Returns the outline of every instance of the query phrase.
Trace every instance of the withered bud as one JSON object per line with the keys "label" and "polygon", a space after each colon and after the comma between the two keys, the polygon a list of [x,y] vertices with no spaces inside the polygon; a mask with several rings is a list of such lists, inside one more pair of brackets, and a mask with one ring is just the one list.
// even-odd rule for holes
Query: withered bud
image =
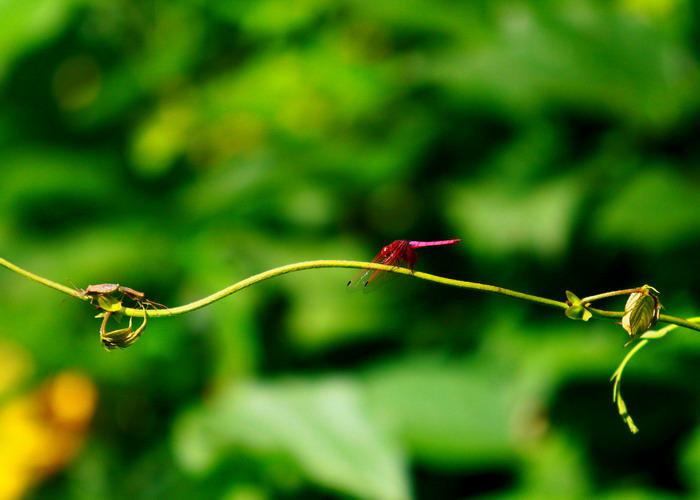
{"label": "withered bud", "polygon": [[148,316],[144,315],[143,323],[135,331],[132,327],[133,317],[130,317],[128,327],[107,332],[106,327],[109,318],[113,313],[110,311],[105,314],[100,330],[100,341],[105,349],[110,350],[117,348],[124,348],[128,347],[138,340],[145,329],[148,321]]}

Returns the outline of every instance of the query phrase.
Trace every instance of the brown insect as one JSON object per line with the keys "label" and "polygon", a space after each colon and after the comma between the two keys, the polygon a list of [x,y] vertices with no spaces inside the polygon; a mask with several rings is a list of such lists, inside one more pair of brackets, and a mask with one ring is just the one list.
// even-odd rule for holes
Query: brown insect
{"label": "brown insect", "polygon": [[160,306],[165,308],[166,306],[147,299],[146,298],[144,293],[122,285],[109,283],[104,283],[102,284],[90,285],[85,289],[80,291],[85,295],[93,297],[109,295],[117,292],[127,297],[140,304],[150,304]]}
{"label": "brown insect", "polygon": [[145,300],[145,294],[128,287],[117,284],[103,283],[105,284],[90,285],[84,290],[82,291],[84,295],[93,296],[104,295],[108,295],[116,292],[120,292],[126,296],[134,300],[139,301]]}

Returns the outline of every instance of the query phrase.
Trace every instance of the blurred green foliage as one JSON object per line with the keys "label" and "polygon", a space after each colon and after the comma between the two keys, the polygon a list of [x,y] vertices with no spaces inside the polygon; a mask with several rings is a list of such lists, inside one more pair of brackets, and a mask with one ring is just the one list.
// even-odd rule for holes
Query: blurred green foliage
{"label": "blurred green foliage", "polygon": [[[566,289],[582,296],[649,283],[659,290],[667,313],[680,316],[700,315],[696,257],[700,251],[699,90],[700,3],[690,0],[405,2],[341,0],[174,1],[7,0],[0,5],[3,28],[0,38],[0,242],[3,258],[65,284],[122,283],[170,306],[184,304],[273,266],[324,258],[367,260],[394,239],[463,239],[462,245],[421,250],[417,268],[435,274],[497,285],[562,300]],[[632,437],[612,406],[609,378],[624,355],[625,330],[610,322],[571,322],[561,313],[400,277],[370,295],[346,295],[347,270],[314,270],[266,281],[194,314],[152,321],[142,339],[128,350],[106,353],[100,348],[94,310],[8,272],[0,272],[0,340],[22,350],[32,377],[1,392],[7,397],[63,370],[79,370],[97,384],[97,408],[80,454],[66,467],[34,487],[29,498],[222,498],[237,500],[360,498],[382,500],[486,498],[549,498],[662,499],[700,496],[700,452],[697,381],[700,341],[682,330],[646,348],[625,371],[624,396],[642,432]]]}

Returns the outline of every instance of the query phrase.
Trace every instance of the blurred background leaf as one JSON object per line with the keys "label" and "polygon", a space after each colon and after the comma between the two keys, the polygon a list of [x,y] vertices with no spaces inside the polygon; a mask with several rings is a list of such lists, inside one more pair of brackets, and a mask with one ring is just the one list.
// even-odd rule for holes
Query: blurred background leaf
{"label": "blurred background leaf", "polygon": [[[463,239],[460,245],[422,250],[416,268],[434,274],[492,284],[564,301],[566,289],[580,296],[649,284],[659,290],[666,313],[688,317],[700,314],[696,259],[700,249],[698,56],[700,5],[690,0],[432,2],[375,0],[104,2],[16,0],[0,4],[5,29],[0,36],[0,244],[3,258],[69,286],[121,282],[168,306],[181,305],[272,267],[315,258],[368,260],[393,239]],[[608,379],[624,355],[625,331],[613,322],[570,322],[560,312],[399,277],[371,294],[346,294],[349,270],[325,269],[280,276],[192,314],[150,322],[142,339],[127,351],[103,352],[94,309],[4,271],[0,275],[0,408],[3,470],[26,471],[0,483],[1,498],[225,498],[235,500],[307,499],[628,498],[698,497],[698,379],[700,344],[692,333],[677,331],[643,350],[625,372],[624,398],[641,431],[632,437],[616,412]],[[74,425],[58,417],[65,408],[83,409]],[[605,304],[622,311],[623,297]],[[51,450],[39,457],[30,445]]]}

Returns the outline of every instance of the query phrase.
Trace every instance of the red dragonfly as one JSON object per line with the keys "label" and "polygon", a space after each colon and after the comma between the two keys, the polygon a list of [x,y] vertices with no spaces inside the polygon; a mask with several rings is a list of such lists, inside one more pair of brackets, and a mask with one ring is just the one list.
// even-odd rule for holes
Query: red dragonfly
{"label": "red dragonfly", "polygon": [[[371,262],[376,263],[399,267],[405,263],[408,268],[412,271],[418,257],[416,248],[445,245],[457,243],[461,241],[460,239],[448,239],[450,240],[430,241],[426,242],[420,241],[415,241],[397,240],[383,248],[380,253],[373,258]],[[371,283],[375,283],[383,276],[389,274],[381,270],[369,269],[364,269],[359,272],[347,283],[347,287],[354,289],[366,289]]]}

